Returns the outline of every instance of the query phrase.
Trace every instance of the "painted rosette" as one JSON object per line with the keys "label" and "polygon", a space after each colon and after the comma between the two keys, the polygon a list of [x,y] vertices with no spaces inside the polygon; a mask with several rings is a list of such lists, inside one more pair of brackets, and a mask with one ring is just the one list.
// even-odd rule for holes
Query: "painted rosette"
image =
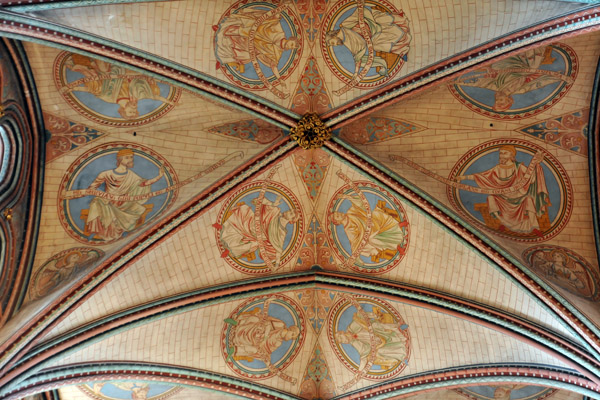
{"label": "painted rosette", "polygon": [[[64,228],[70,236],[80,242],[95,245],[102,245],[115,242],[138,230],[171,206],[177,197],[178,193],[176,186],[179,182],[173,166],[163,157],[150,148],[141,145],[125,142],[111,142],[91,149],[79,157],[69,167],[60,184],[58,194],[58,208],[60,221]],[[157,177],[161,168],[164,170],[164,176],[150,186],[150,192],[165,191],[161,194],[146,199],[129,202],[135,203],[144,208],[137,219],[134,227],[130,231],[124,230],[118,235],[103,237],[88,230],[88,223],[92,201],[100,197],[91,195],[70,199],[64,197],[67,192],[88,189],[101,173],[114,170],[116,166],[117,153],[124,150],[129,151],[133,154],[133,167],[129,169],[142,180],[148,180]],[[127,201],[109,201],[107,207],[128,208],[122,211],[131,214],[131,208],[138,208],[133,203],[131,207],[126,206]],[[118,226],[118,217],[114,215],[103,222],[108,226]],[[106,185],[104,182],[97,190],[99,195],[106,193]],[[174,186],[173,190],[167,189]]]}
{"label": "painted rosette", "polygon": [[[258,24],[257,31],[260,31],[260,19],[259,14],[265,15],[278,7],[278,5],[270,2],[241,0],[232,5],[222,16],[215,27],[214,42],[215,55],[218,62],[218,67],[227,77],[231,81],[238,86],[248,90],[264,90],[269,89],[260,78],[250,60],[248,55],[241,55],[247,51],[236,48],[238,42],[247,43],[249,27],[246,31],[241,32],[240,26],[252,19]],[[280,31],[278,36],[284,35],[286,39],[295,38],[298,43],[297,48],[284,50],[279,58],[278,67],[280,78],[278,79],[267,65],[261,61],[260,56],[256,57],[262,73],[269,83],[286,80],[299,64],[303,41],[302,30],[302,24],[298,18],[288,7],[279,13],[279,27],[264,28],[263,40],[268,40],[270,35],[278,35],[273,31]],[[225,49],[219,49],[219,43],[225,35],[232,37],[230,46],[221,45]],[[237,58],[244,63],[230,61]],[[254,50],[260,53],[260,48]],[[258,32],[257,37],[262,34]]]}
{"label": "painted rosette", "polygon": [[[354,55],[346,45],[328,46],[325,36],[327,32],[339,29],[341,24],[350,18],[354,19],[353,15],[357,9],[357,2],[353,0],[343,0],[335,3],[323,21],[321,36],[321,48],[326,64],[336,77],[345,83],[351,83],[355,67]],[[386,73],[381,75],[376,67],[371,67],[363,79],[353,87],[362,89],[371,89],[379,87],[394,78],[406,62],[407,58],[406,54],[402,56],[391,52],[384,54]],[[385,24],[389,24],[391,18],[405,17],[404,12],[394,7],[390,2],[383,0],[365,0],[365,9],[387,15]],[[407,22],[406,30],[405,35],[409,35]],[[389,43],[390,48],[395,43]],[[406,44],[407,51],[410,45]],[[364,54],[369,54],[367,49]],[[402,38],[394,38],[399,41]],[[377,35],[383,36],[381,33]]]}
{"label": "painted rosette", "polygon": [[[567,224],[571,215],[573,204],[573,190],[566,171],[556,158],[541,147],[524,140],[506,138],[485,142],[466,153],[455,165],[449,174],[448,180],[455,181],[458,176],[479,174],[483,187],[474,180],[462,180],[461,183],[473,187],[470,191],[451,186],[447,186],[447,195],[452,205],[465,217],[479,227],[500,236],[521,242],[539,242],[548,240],[556,236]],[[513,186],[503,187],[498,183],[512,178],[501,176],[504,165],[500,165],[500,149],[515,150],[516,169]],[[535,221],[532,217],[529,224],[526,218],[535,214]],[[530,169],[531,177],[526,175]]]}
{"label": "painted rosette", "polygon": [[[376,274],[388,272],[399,264],[408,250],[410,235],[410,226],[404,209],[396,197],[386,190],[368,181],[357,181],[353,182],[360,191],[359,196],[350,185],[345,185],[336,191],[328,204],[327,239],[338,261],[338,265],[361,273]],[[365,209],[364,200],[368,202],[369,212]],[[354,197],[355,201],[349,200],[348,196]]]}
{"label": "painted rosette", "polygon": [[80,114],[97,123],[114,127],[132,127],[144,125],[157,120],[173,109],[181,97],[181,89],[155,79],[147,75],[85,56],[67,52],[60,52],[54,63],[54,80],[57,88],[67,103]]}
{"label": "painted rosette", "polygon": [[526,249],[523,253],[523,258],[532,269],[534,271],[545,280],[573,294],[591,301],[600,301],[600,278],[596,269],[581,256],[573,251],[564,247],[549,245],[540,245]]}
{"label": "painted rosette", "polygon": [[276,375],[286,381],[295,382],[295,378],[287,375],[284,370],[297,356],[304,343],[306,334],[305,327],[305,320],[302,310],[295,301],[288,297],[275,294],[254,297],[238,306],[224,322],[221,338],[222,353],[226,363],[235,373],[243,377],[253,379],[265,379]]}
{"label": "painted rosette", "polygon": [[494,63],[487,67],[469,72],[457,78],[455,82],[447,86],[456,99],[473,111],[488,117],[498,119],[517,119],[528,118],[547,110],[563,98],[572,86],[578,74],[579,64],[576,54],[572,48],[562,43],[556,43],[546,47],[547,53],[534,55],[533,50],[508,57]]}
{"label": "painted rosette", "polygon": [[[242,186],[230,196],[218,214],[217,222],[212,226],[216,228],[216,241],[222,258],[232,267],[244,273],[251,274],[258,274],[274,272],[287,263],[294,257],[301,245],[305,231],[304,214],[298,198],[286,187],[279,183],[271,181],[257,181]],[[272,204],[279,199],[280,203],[274,206],[267,205],[261,211],[261,215],[257,215],[256,202],[263,191],[263,202]],[[296,212],[296,220],[290,223],[281,222],[289,211]],[[282,249],[280,259],[277,261],[274,249],[280,245]],[[277,218],[283,226],[280,230],[275,229]],[[260,236],[256,234],[256,224],[259,225]]]}
{"label": "painted rosette", "polygon": [[129,381],[109,381],[107,382],[98,382],[79,385],[78,388],[87,396],[92,399],[101,400],[129,400],[135,398],[151,400],[165,400],[182,390],[182,387],[153,382]]}
{"label": "painted rosette", "polygon": [[336,355],[343,364],[347,368],[355,374],[355,378],[344,386],[351,386],[361,379],[378,380],[384,380],[394,377],[403,371],[406,367],[410,358],[411,348],[411,340],[408,327],[401,316],[389,303],[375,298],[349,295],[343,295],[329,313],[328,336],[330,344]]}

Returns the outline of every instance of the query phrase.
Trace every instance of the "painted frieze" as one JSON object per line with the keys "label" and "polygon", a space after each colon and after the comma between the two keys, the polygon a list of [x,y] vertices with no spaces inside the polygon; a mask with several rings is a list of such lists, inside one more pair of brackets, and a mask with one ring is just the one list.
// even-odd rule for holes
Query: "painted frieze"
{"label": "painted frieze", "polygon": [[591,301],[600,301],[600,292],[599,288],[600,280],[596,269],[589,264],[585,259],[573,251],[559,246],[542,245],[529,248],[523,253],[523,257],[531,268],[543,278],[553,284],[571,293]]}
{"label": "painted frieze", "polygon": [[286,98],[290,95],[286,80],[298,65],[303,45],[302,25],[291,1],[276,3],[269,1],[253,1],[241,0],[232,5],[222,16],[217,25],[213,25],[214,35],[214,47],[218,68],[235,84],[247,90],[268,90],[280,98]]}
{"label": "painted frieze", "polygon": [[447,194],[452,204],[463,214],[480,226],[501,236],[520,241],[531,242],[547,240],[555,236],[564,228],[570,217],[572,208],[572,188],[566,172],[557,159],[542,148],[529,142],[515,139],[499,139],[484,143],[470,150],[459,160],[451,171],[447,180]]}
{"label": "painted frieze", "polygon": [[278,270],[294,257],[301,244],[304,233],[304,214],[298,198],[285,186],[277,182],[270,180],[277,168],[273,168],[266,180],[253,182],[242,186],[235,191],[225,203],[218,215],[217,221],[213,225],[216,232],[216,239],[222,258],[234,268],[242,272],[250,274],[274,272]]}
{"label": "painted frieze", "polygon": [[504,119],[516,119],[530,117],[546,110],[558,102],[572,86],[576,78],[579,67],[577,57],[573,49],[563,43],[556,43],[552,45],[541,46],[516,55],[510,56],[487,66],[462,75],[449,85],[449,89],[458,100],[471,110],[491,118]]}
{"label": "painted frieze", "polygon": [[478,386],[466,387],[455,389],[456,392],[469,399],[476,400],[492,400],[496,399],[513,400],[539,400],[551,397],[558,390],[552,388],[533,386],[514,384],[516,385],[482,386]]}
{"label": "painted frieze", "polygon": [[354,377],[339,387],[345,391],[361,379],[378,380],[385,380],[397,375],[408,365],[411,347],[408,326],[398,312],[388,303],[378,299],[347,294],[341,294],[338,301],[333,307],[329,315],[328,337],[335,354],[345,367],[354,373]]}
{"label": "painted frieze", "polygon": [[136,382],[126,381],[111,381],[107,382],[99,382],[81,385],[77,387],[90,399],[105,400],[164,400],[181,391],[181,387],[157,383]]}
{"label": "painted frieze", "polygon": [[409,240],[409,224],[404,209],[398,200],[386,190],[368,181],[352,181],[338,170],[338,175],[347,183],[336,191],[329,201],[327,226],[328,240],[341,268],[354,270],[358,272],[375,274],[386,272],[397,266],[404,256],[408,248]]}
{"label": "painted frieze", "polygon": [[79,123],[74,122],[47,112],[43,112],[46,138],[46,162],[49,162],[79,147],[99,138],[105,135],[105,133]]}
{"label": "painted frieze", "polygon": [[556,146],[584,156],[588,156],[588,133],[589,107],[556,117],[555,117],[519,128],[517,131],[534,137]]}
{"label": "painted frieze", "polygon": [[340,95],[354,88],[367,89],[372,89],[380,86],[392,79],[400,70],[406,61],[411,40],[410,27],[410,21],[403,11],[396,8],[390,3],[384,0],[368,0],[364,1],[346,0],[340,0],[333,5],[324,20],[322,26],[321,47],[324,58],[329,68],[337,78],[344,82],[345,86],[335,91],[334,95]]}
{"label": "painted frieze", "polygon": [[93,265],[104,256],[104,252],[98,249],[83,247],[65,250],[53,256],[42,265],[33,276],[29,294],[29,299],[34,300],[43,297],[51,292],[62,284],[71,280],[82,271]]}
{"label": "painted frieze", "polygon": [[181,95],[181,90],[148,76],[105,61],[63,51],[56,59],[54,65],[54,79],[57,88],[67,103],[83,116],[98,123],[115,127],[127,127],[143,125],[158,119],[174,108]]}
{"label": "painted frieze", "polygon": [[126,236],[160,214],[172,204],[178,193],[178,179],[171,164],[159,154],[144,146],[122,142],[113,142],[96,147],[83,154],[70,166],[60,185],[59,196],[59,212],[62,225],[71,236],[80,242],[94,244],[108,244]]}
{"label": "painted frieze", "polygon": [[304,344],[306,334],[304,317],[300,307],[296,302],[287,296],[276,294],[255,297],[243,303],[235,309],[229,317],[225,319],[221,337],[223,356],[227,365],[237,374],[249,379],[263,379],[275,376],[296,385],[297,379],[285,373],[285,369],[295,358]]}

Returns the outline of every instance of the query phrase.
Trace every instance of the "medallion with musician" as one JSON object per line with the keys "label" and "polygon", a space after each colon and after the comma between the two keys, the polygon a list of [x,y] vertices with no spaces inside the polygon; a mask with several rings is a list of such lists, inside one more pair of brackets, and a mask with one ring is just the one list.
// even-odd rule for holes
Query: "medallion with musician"
{"label": "medallion with musician", "polygon": [[217,221],[213,226],[216,231],[216,238],[221,255],[229,265],[242,272],[250,274],[276,272],[294,257],[301,244],[305,228],[303,212],[299,202],[295,195],[286,187],[268,178],[263,181],[256,181],[241,187],[228,199],[218,215]]}
{"label": "medallion with musician", "polygon": [[353,379],[343,385],[345,391],[361,379],[380,380],[385,380],[397,375],[407,367],[410,356],[410,337],[407,325],[399,313],[387,302],[374,298],[343,294],[339,302],[335,304],[330,313],[328,328],[328,337],[334,352],[343,364],[355,374]]}
{"label": "medallion with musician", "polygon": [[291,1],[274,2],[241,0],[232,5],[223,15],[217,25],[212,26],[215,32],[214,45],[217,67],[235,84],[247,90],[268,90],[280,98],[290,97],[286,81],[299,63],[303,41],[301,24],[295,12],[295,4]]}
{"label": "medallion with musician", "polygon": [[306,334],[304,316],[300,307],[296,302],[287,296],[276,294],[272,294],[251,298],[236,308],[229,317],[225,319],[221,339],[223,355],[228,366],[236,373],[246,378],[263,379],[276,376],[295,385],[297,379],[288,375],[283,371],[296,357],[304,342]]}
{"label": "medallion with musician", "polygon": [[394,77],[400,70],[406,61],[411,38],[408,18],[402,10],[398,10],[390,3],[384,0],[344,0],[336,2],[324,20],[321,41],[321,46],[325,61],[333,73],[346,85],[333,93],[337,95],[341,95],[352,88],[371,89],[382,85]]}
{"label": "medallion with musician", "polygon": [[358,272],[376,274],[387,272],[396,266],[403,258],[408,248],[410,230],[406,214],[401,204],[391,193],[369,181],[352,181],[339,171],[338,175],[345,180],[346,184],[335,192],[328,205],[328,240],[338,261],[338,265],[344,269],[348,268]]}
{"label": "medallion with musician", "polygon": [[566,172],[557,159],[544,149],[527,141],[514,139],[499,139],[484,143],[472,149],[460,159],[449,174],[447,194],[453,206],[477,224],[501,236],[524,242],[534,242],[547,240],[555,236],[564,228],[570,217],[572,208],[572,188]]}

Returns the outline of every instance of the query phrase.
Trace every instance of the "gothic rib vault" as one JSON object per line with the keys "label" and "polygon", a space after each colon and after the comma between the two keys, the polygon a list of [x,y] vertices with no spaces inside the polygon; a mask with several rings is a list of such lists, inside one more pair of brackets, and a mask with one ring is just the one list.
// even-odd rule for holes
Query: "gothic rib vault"
{"label": "gothic rib vault", "polygon": [[[600,399],[600,271],[598,267],[598,73],[600,8],[582,1],[518,0],[299,0],[45,1],[22,2],[0,0],[0,211],[0,399],[385,399]],[[292,138],[301,130],[333,135],[320,147],[304,149]]]}

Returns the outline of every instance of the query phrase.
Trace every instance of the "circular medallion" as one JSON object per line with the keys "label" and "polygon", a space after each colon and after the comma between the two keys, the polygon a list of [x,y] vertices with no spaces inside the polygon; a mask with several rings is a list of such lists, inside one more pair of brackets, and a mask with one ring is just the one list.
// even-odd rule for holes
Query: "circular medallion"
{"label": "circular medallion", "polygon": [[80,272],[95,264],[98,260],[104,256],[104,252],[98,249],[82,247],[78,248],[72,248],[61,252],[55,255],[45,262],[38,270],[33,277],[29,295],[32,300],[40,298],[51,292],[61,284],[71,280],[77,276]]}
{"label": "circular medallion", "polygon": [[553,106],[564,96],[574,83],[579,67],[575,52],[570,47],[561,43],[557,43],[552,45],[544,46],[502,59],[486,67],[469,72],[461,76],[449,85],[449,89],[458,100],[473,111],[492,118],[503,119],[516,119],[527,118],[542,112]]}
{"label": "circular medallion", "polygon": [[[268,89],[270,85],[281,86],[298,65],[302,47],[302,24],[287,3],[276,4],[264,1],[249,2],[245,0],[241,0],[232,5],[223,15],[216,26],[212,26],[215,33],[214,42],[215,54],[218,62],[217,67],[235,84],[245,89],[252,90],[261,90]],[[251,37],[255,38],[250,42]]]}
{"label": "circular medallion", "polygon": [[348,369],[364,378],[374,380],[385,380],[397,375],[406,367],[410,356],[410,337],[407,326],[398,312],[389,303],[373,298],[344,295],[340,301],[334,305],[329,315],[328,335],[331,345],[339,359]]}
{"label": "circular medallion", "polygon": [[225,321],[221,337],[223,355],[228,366],[236,373],[246,378],[263,379],[276,375],[285,380],[291,381],[295,379],[286,375],[283,371],[294,359],[303,345],[305,338],[305,324],[304,317],[300,308],[292,299],[278,294],[271,294],[253,298],[241,304]]}
{"label": "circular medallion", "polygon": [[558,390],[551,388],[515,384],[511,385],[487,386],[488,385],[464,387],[454,390],[457,392],[467,398],[474,400],[492,400],[496,399],[517,400],[539,400],[547,398],[553,395]]}
{"label": "circular medallion", "polygon": [[167,160],[149,148],[140,145],[123,142],[112,142],[93,148],[82,155],[70,166],[59,187],[58,206],[61,223],[70,236],[83,243],[96,244],[104,244],[111,243],[135,231],[168,208],[177,196],[176,185],[178,180],[173,168]]}
{"label": "circular medallion", "polygon": [[181,95],[181,89],[177,88],[136,71],[130,70],[115,64],[81,55],[62,51],[54,62],[54,77],[57,88],[67,103],[86,118],[101,124],[117,127],[127,127],[143,125],[156,120],[166,114],[175,106]]}
{"label": "circular medallion", "polygon": [[129,381],[113,381],[109,382],[100,382],[85,384],[77,387],[90,398],[100,400],[129,400],[133,399],[146,400],[163,400],[181,391],[182,387],[156,383],[149,383],[137,381],[133,382]]}
{"label": "circular medallion", "polygon": [[[358,181],[354,183],[360,192],[358,194],[353,187],[346,184],[335,192],[328,205],[328,226],[327,233],[328,241],[337,259],[353,270],[363,273],[370,273],[375,274],[387,272],[396,266],[403,258],[408,248],[410,232],[409,225],[404,209],[398,200],[390,193],[384,189],[368,181]],[[365,200],[368,204],[368,210],[366,205]]]}
{"label": "circular medallion", "polygon": [[[343,0],[335,3],[324,20],[321,39],[321,47],[326,63],[335,76],[344,82],[349,84],[358,73],[369,65],[369,47],[372,47],[375,53],[369,69],[364,76],[354,87],[365,89],[371,89],[382,85],[394,77],[400,70],[406,61],[411,39],[409,25],[409,21],[402,10],[397,10],[390,2],[383,0],[366,0],[362,15],[355,0]],[[360,22],[361,18],[364,22],[364,34]],[[370,40],[365,39],[366,34]]]}
{"label": "circular medallion", "polygon": [[[297,198],[288,188],[276,182],[268,181],[256,181],[238,188],[225,203],[218,216],[217,222],[213,225],[216,229],[216,237],[221,255],[229,265],[242,272],[250,274],[272,272],[277,270],[293,258],[301,244],[304,231],[304,222],[303,211]],[[262,195],[262,204],[256,205]]]}
{"label": "circular medallion", "polygon": [[479,226],[500,236],[523,242],[537,242],[547,240],[557,235],[569,221],[572,209],[572,187],[566,172],[557,159],[542,148],[527,141],[515,139],[499,139],[484,143],[472,149],[461,158],[450,172],[449,179],[463,183],[462,188],[448,186],[447,194],[451,203],[462,214]]}
{"label": "circular medallion", "polygon": [[559,246],[543,245],[529,248],[523,253],[523,257],[531,268],[540,276],[551,283],[569,292],[592,301],[596,301],[600,300],[600,291],[598,286],[600,283],[600,279],[594,268],[582,257],[571,250]]}

